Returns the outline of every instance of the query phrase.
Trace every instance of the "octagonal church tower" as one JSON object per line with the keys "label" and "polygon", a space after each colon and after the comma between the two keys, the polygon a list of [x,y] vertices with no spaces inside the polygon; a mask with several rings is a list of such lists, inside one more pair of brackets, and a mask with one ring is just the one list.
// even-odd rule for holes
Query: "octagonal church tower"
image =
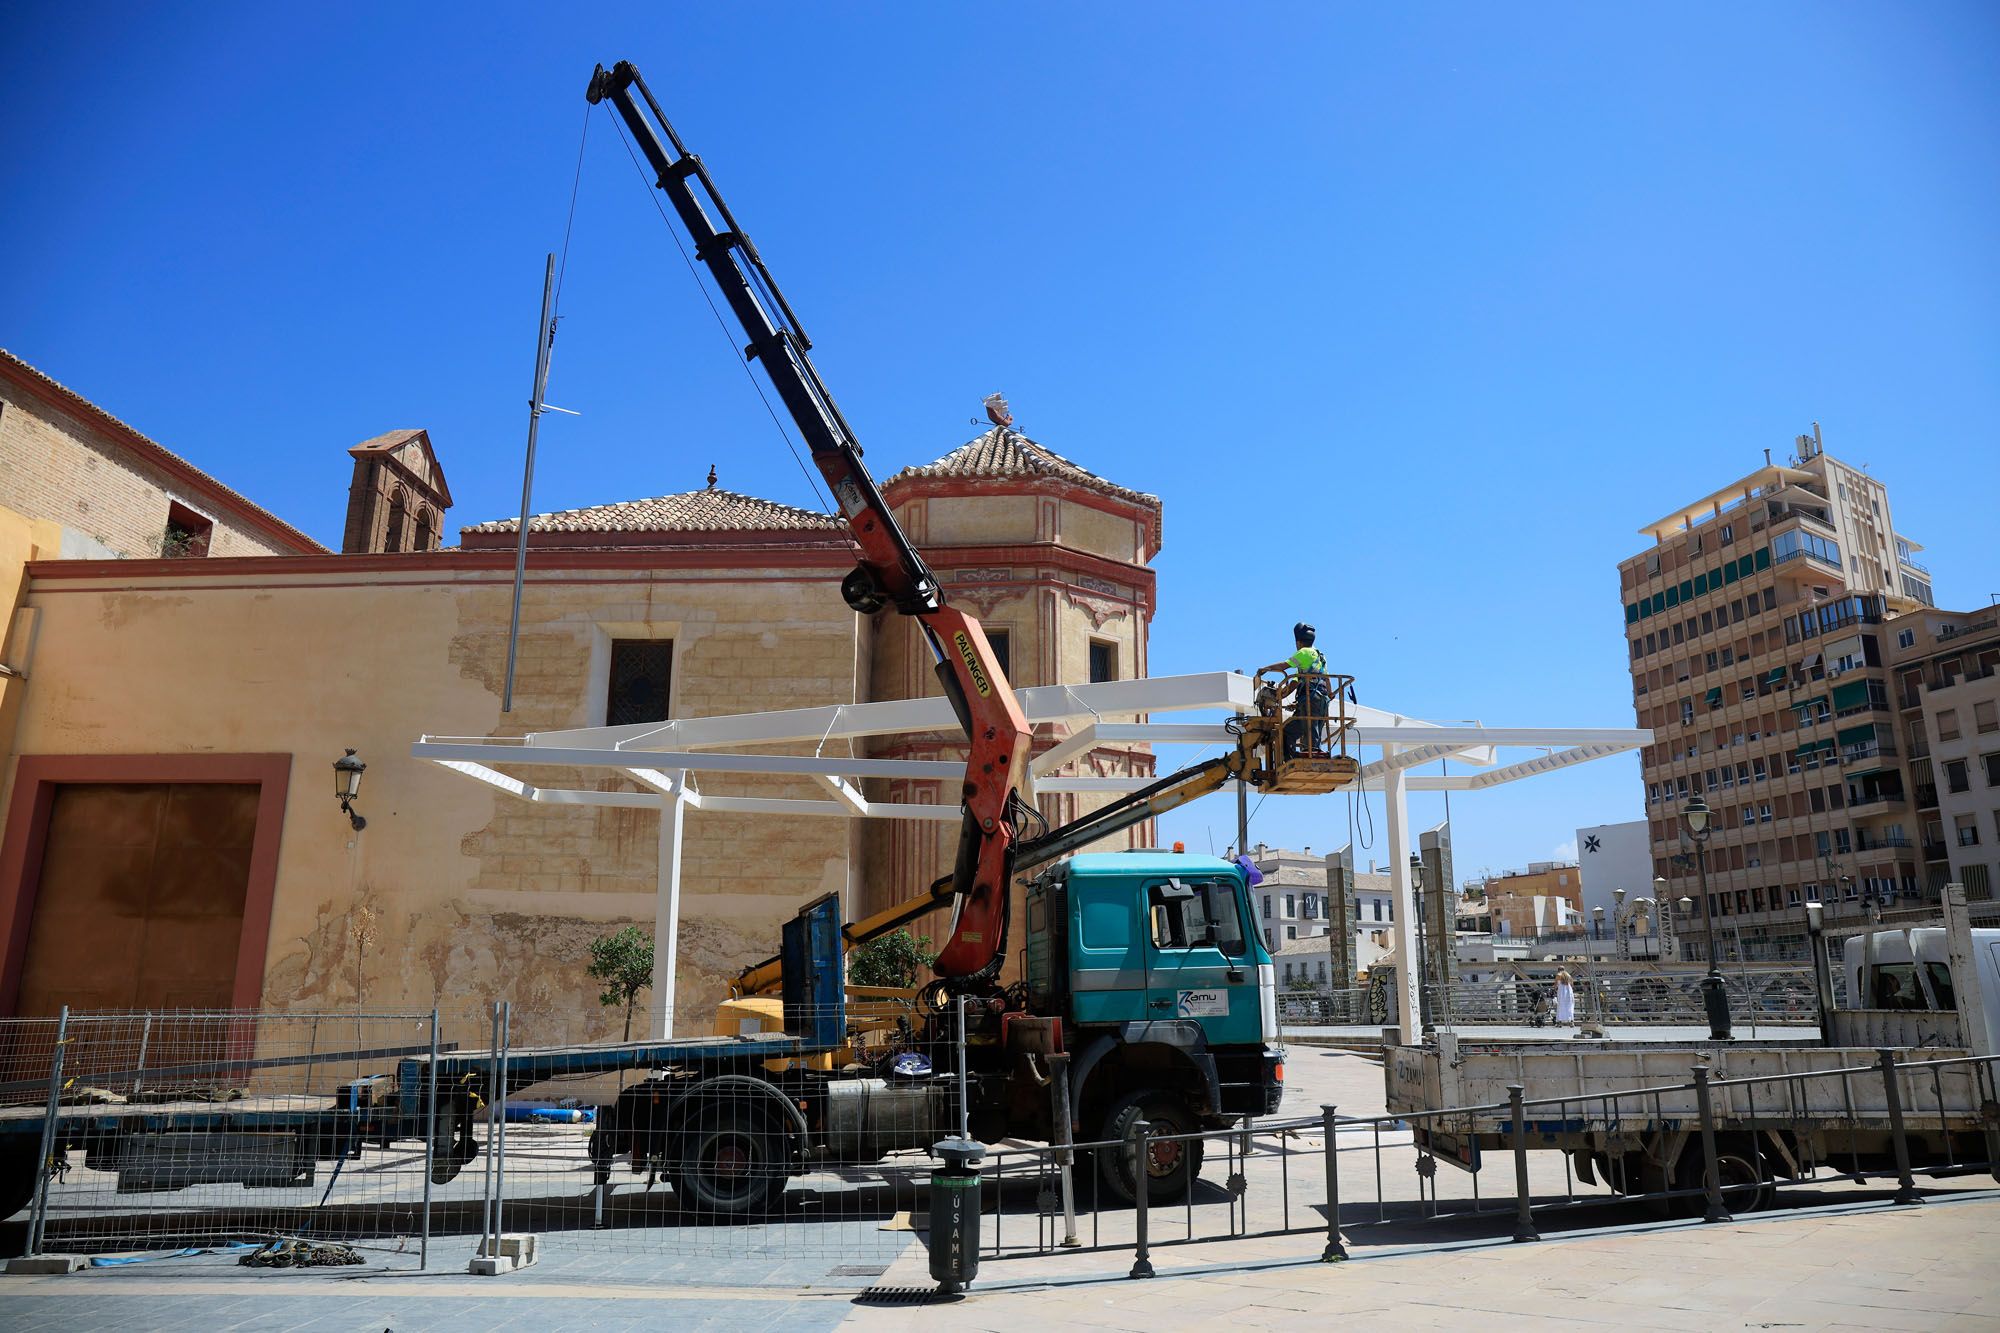
{"label": "octagonal church tower", "polygon": [[[998,425],[928,465],[904,468],[881,486],[897,520],[936,572],[949,600],[981,619],[1012,685],[1020,687],[1137,678],[1147,673],[1149,627],[1155,604],[1155,575],[1149,563],[1161,546],[1162,505],[1158,497],[1110,482],[1006,425]],[[867,913],[914,896],[951,868],[957,823],[870,821],[855,907]],[[885,611],[876,616],[871,695],[875,700],[940,695],[931,658],[909,618]],[[876,757],[965,762],[966,746],[956,732],[881,737],[869,747]],[[1063,773],[1150,777],[1155,767],[1149,746],[1103,745],[1079,756]],[[901,779],[872,783],[871,798],[917,803],[957,804],[957,782]],[[1110,798],[1072,793],[1039,794],[1038,808],[1052,824],[1064,822]],[[1095,851],[1150,845],[1156,832],[1150,822],[1096,846]],[[1070,734],[1064,725],[1037,726],[1032,749],[1040,754]],[[940,914],[916,929],[940,946],[946,919]],[[1018,955],[1022,920],[1017,899],[1009,953]]]}

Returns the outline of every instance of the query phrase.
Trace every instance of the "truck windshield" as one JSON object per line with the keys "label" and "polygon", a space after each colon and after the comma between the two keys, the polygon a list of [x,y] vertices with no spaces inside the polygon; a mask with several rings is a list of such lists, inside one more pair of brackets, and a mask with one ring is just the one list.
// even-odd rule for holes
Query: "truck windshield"
{"label": "truck windshield", "polygon": [[1184,881],[1176,879],[1152,887],[1149,894],[1154,946],[1164,948],[1214,947],[1227,956],[1240,956],[1246,948],[1232,882],[1226,881]]}

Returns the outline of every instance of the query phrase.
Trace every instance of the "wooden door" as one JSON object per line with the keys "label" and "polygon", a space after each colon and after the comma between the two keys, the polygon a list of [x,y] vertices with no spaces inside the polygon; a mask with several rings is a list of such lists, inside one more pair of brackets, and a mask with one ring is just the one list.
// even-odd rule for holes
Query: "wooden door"
{"label": "wooden door", "polygon": [[210,783],[80,783],[58,785],[52,799],[16,1013],[27,1016],[55,1014],[63,1003],[75,1009],[219,1009],[229,1007],[234,992],[259,794],[258,785]]}

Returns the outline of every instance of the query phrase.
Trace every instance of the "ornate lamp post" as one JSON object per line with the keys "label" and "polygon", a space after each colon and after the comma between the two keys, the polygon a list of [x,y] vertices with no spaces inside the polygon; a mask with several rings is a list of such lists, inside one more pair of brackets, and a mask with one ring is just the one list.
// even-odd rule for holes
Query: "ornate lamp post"
{"label": "ornate lamp post", "polygon": [[1696,793],[1683,811],[1683,820],[1694,843],[1704,930],[1707,936],[1708,971],[1700,984],[1711,1033],[1711,1040],[1731,1039],[1731,1021],[1724,982],[1718,968],[1708,882],[1706,876],[1706,843],[1711,834],[1710,811],[1701,795]]}

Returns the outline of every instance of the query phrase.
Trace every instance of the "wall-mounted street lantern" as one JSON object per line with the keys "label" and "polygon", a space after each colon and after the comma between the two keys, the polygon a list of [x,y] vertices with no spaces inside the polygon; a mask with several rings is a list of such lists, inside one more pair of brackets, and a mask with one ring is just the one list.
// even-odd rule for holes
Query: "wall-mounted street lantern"
{"label": "wall-mounted street lantern", "polygon": [[333,763],[336,793],[341,810],[349,817],[352,828],[357,832],[366,827],[366,819],[354,811],[352,806],[358,795],[366,764],[356,758],[356,749],[347,748],[343,756]]}

